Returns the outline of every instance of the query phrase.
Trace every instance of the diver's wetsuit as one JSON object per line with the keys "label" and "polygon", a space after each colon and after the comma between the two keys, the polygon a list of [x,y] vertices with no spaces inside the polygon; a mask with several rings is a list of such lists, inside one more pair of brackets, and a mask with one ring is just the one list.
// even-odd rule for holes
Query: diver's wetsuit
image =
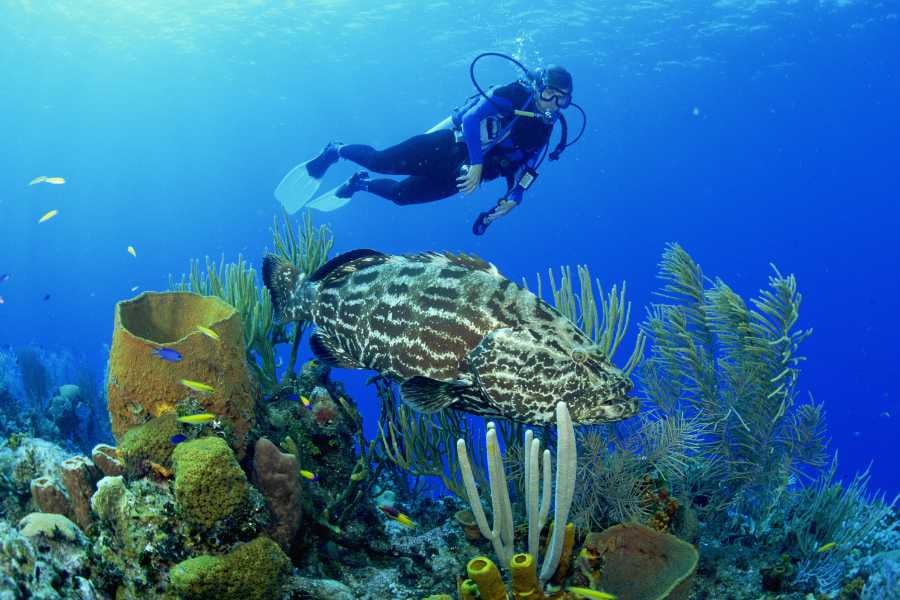
{"label": "diver's wetsuit", "polygon": [[[531,89],[520,82],[515,82],[491,91],[492,102],[483,97],[455,120],[461,129],[463,140],[457,141],[455,130],[447,129],[415,136],[387,149],[379,151],[368,145],[351,144],[340,147],[340,156],[378,173],[410,176],[401,181],[390,179],[375,179],[368,182],[366,190],[401,205],[425,203],[449,197],[458,192],[456,179],[460,176],[460,167],[465,164],[483,164],[482,181],[490,181],[503,175],[507,181],[509,194],[524,166],[534,167],[549,140],[554,125],[537,118],[513,117],[512,109],[536,111]],[[491,141],[486,143],[487,151],[483,150],[482,129],[483,122],[493,135],[488,136]],[[516,192],[509,199],[517,203],[521,201],[521,188],[515,187]],[[501,112],[496,103],[507,109]]]}

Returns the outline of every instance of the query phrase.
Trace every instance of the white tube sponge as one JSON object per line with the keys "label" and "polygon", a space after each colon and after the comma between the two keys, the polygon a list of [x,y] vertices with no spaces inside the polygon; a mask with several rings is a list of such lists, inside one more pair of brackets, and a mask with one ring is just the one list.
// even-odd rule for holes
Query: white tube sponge
{"label": "white tube sponge", "polygon": [[540,477],[540,440],[533,439],[532,431],[528,430],[526,434],[525,456],[526,494],[526,510],[528,521],[528,553],[537,561],[537,555],[539,547],[539,536],[541,529],[539,507]]}
{"label": "white tube sponge", "polygon": [[[488,426],[486,440],[492,507],[494,526],[492,532],[499,540],[499,546],[502,551],[498,551],[498,555],[504,567],[508,567],[509,561],[512,557],[514,544],[513,531],[512,510],[502,457],[500,450],[496,429],[492,421]],[[495,551],[498,546],[495,542]]]}
{"label": "white tube sponge", "polygon": [[558,566],[564,543],[567,521],[574,495],[576,475],[576,466],[577,454],[574,429],[569,412],[565,403],[561,402],[556,406],[557,429],[557,467],[555,497],[555,510],[552,536],[541,568],[540,577],[542,583],[548,581]]}

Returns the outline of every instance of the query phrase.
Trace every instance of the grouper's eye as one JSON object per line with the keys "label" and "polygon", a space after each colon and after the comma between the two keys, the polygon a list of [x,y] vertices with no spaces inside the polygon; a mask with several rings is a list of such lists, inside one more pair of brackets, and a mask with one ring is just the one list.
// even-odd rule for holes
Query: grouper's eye
{"label": "grouper's eye", "polygon": [[571,355],[572,358],[575,363],[580,365],[585,363],[588,359],[588,355],[584,351],[578,350],[574,350]]}

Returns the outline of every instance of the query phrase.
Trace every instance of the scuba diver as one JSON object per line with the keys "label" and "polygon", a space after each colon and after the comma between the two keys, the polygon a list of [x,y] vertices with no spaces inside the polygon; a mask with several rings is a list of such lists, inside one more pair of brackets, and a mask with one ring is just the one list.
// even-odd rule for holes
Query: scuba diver
{"label": "scuba diver", "polygon": [[[329,143],[319,155],[296,167],[283,180],[275,194],[288,209],[288,204],[328,211],[344,205],[356,192],[365,191],[401,205],[421,204],[446,198],[460,192],[467,195],[478,189],[481,183],[503,177],[507,184],[506,192],[491,210],[480,213],[472,228],[473,234],[482,235],[491,223],[508,213],[522,201],[524,193],[537,177],[537,168],[547,155],[552,131],[557,120],[562,123],[562,139],[548,157],[555,161],[567,145],[567,126],[560,110],[572,105],[573,79],[564,67],[552,65],[532,72],[510,57],[496,53],[484,53],[473,60],[469,71],[478,93],[472,96],[449,117],[424,134],[417,135],[386,149],[377,150],[370,145]],[[474,65],[483,56],[498,56],[512,61],[525,72],[525,77],[509,84],[483,91],[474,78]],[[344,183],[321,197],[310,200],[328,169],[342,158],[364,167]],[[405,175],[405,179],[371,178],[368,171],[389,175]],[[584,133],[584,124],[581,131],[573,143]]]}

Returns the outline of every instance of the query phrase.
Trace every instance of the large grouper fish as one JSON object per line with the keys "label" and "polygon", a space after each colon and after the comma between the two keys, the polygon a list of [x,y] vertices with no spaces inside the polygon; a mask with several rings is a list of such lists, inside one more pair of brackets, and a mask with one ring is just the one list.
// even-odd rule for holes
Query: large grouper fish
{"label": "large grouper fish", "polygon": [[404,401],[422,412],[433,412],[446,407],[533,424],[554,423],[556,403],[565,401],[575,423],[600,423],[625,419],[638,413],[638,400],[627,395],[633,384],[577,326],[528,290],[503,277],[493,265],[473,255],[438,253],[391,255],[360,248],[333,258],[307,278],[286,259],[267,254],[263,266],[263,279],[271,294],[275,319],[280,323],[293,320],[314,322],[316,329],[310,340],[312,351],[326,365],[373,370],[399,384]]}

